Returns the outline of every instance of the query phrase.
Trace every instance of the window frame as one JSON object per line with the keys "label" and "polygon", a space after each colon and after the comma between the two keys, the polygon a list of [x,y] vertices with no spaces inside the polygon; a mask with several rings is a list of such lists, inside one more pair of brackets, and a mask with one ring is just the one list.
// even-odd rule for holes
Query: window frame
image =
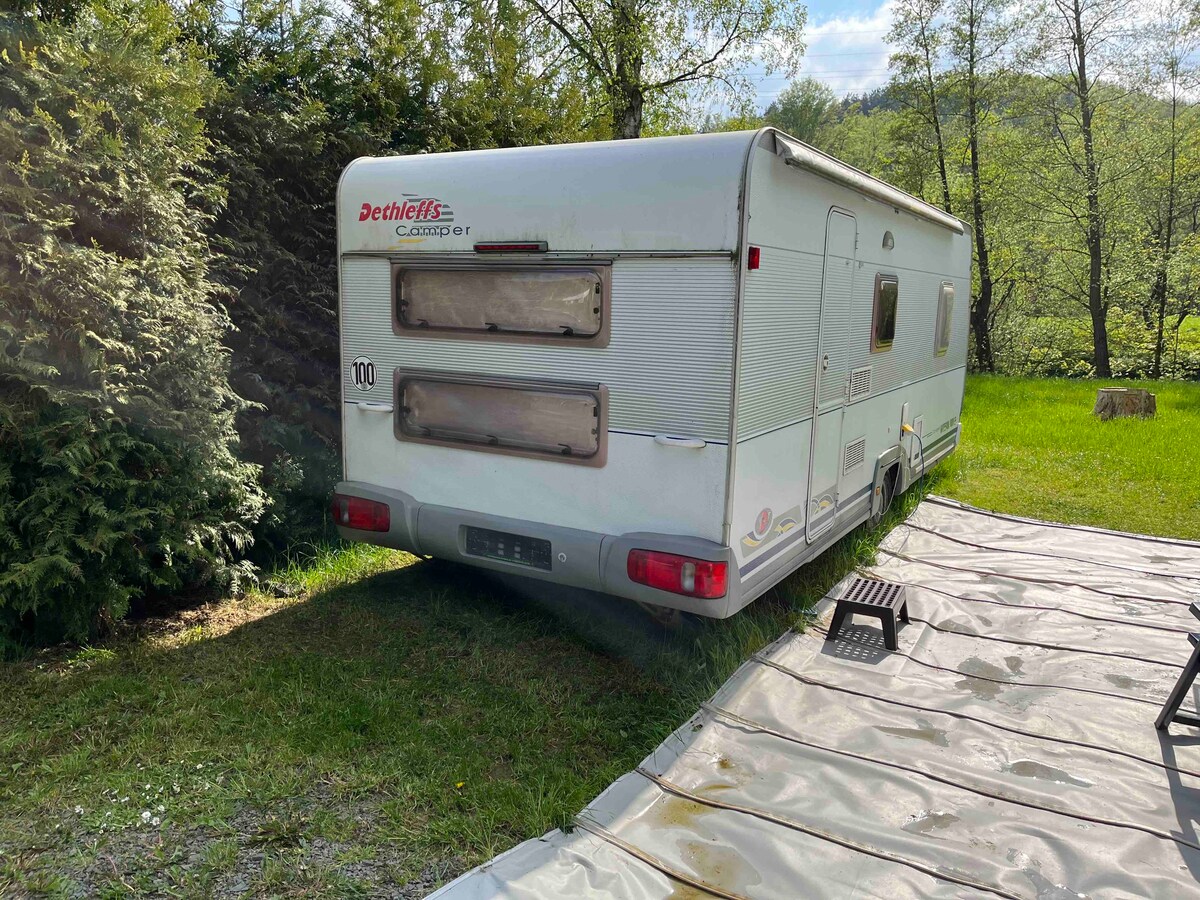
{"label": "window frame", "polygon": [[[956,296],[955,284],[951,281],[942,281],[939,287],[937,312],[935,320],[935,356],[940,357],[947,354],[952,338],[952,317]],[[947,297],[947,288],[949,292],[949,301],[943,309],[943,303]],[[944,335],[945,343],[941,343]]]}
{"label": "window frame", "polygon": [[[414,261],[393,259],[391,263],[390,284],[390,313],[393,333],[399,336],[509,343],[539,344],[596,348],[605,348],[609,344],[611,317],[611,262],[594,260],[548,259],[536,261],[506,259],[495,262],[459,262],[451,260],[428,260]],[[404,271],[419,270],[446,272],[482,271],[487,272],[518,271],[532,272],[570,269],[583,270],[595,275],[600,283],[600,329],[592,335],[569,335],[547,332],[510,330],[502,331],[437,326],[419,327],[404,323],[400,317],[401,281]]]}
{"label": "window frame", "polygon": [[[899,303],[899,279],[897,275],[885,273],[876,273],[874,285],[872,320],[870,340],[870,350],[871,354],[887,352],[894,346],[898,323]],[[882,294],[881,289],[884,283],[891,283],[895,285],[895,307],[893,312],[892,337],[885,342],[878,341],[878,334],[880,323],[880,302]]]}
{"label": "window frame", "polygon": [[[393,373],[393,432],[397,441],[422,444],[593,467],[603,467],[606,463],[608,440],[608,389],[604,384],[569,382],[530,378],[499,376],[489,376],[398,368]],[[404,429],[403,385],[410,381],[439,382],[453,384],[584,395],[592,397],[597,406],[596,427],[596,450],[589,456],[565,455],[548,451],[504,445],[494,445],[483,442],[412,434]]]}

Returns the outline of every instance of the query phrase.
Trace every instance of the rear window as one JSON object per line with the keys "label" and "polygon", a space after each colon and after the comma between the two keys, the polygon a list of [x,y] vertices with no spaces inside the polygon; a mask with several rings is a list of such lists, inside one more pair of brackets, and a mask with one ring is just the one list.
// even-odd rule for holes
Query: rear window
{"label": "rear window", "polygon": [[459,336],[594,342],[603,335],[607,300],[607,268],[590,266],[523,266],[449,267],[403,266],[394,266],[395,314],[394,323],[399,333],[455,333]]}
{"label": "rear window", "polygon": [[396,383],[396,437],[402,440],[453,445],[595,465],[602,465],[605,434],[605,390],[601,387],[498,379],[398,373]]}

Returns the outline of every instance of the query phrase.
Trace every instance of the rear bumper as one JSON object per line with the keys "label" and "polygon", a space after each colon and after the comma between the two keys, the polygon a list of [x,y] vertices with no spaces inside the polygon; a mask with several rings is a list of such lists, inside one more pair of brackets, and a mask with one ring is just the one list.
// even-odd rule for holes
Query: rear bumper
{"label": "rear bumper", "polygon": [[[406,493],[360,482],[340,482],[336,492],[388,504],[392,516],[389,532],[372,532],[339,527],[339,531],[346,540],[366,542],[515,575],[544,580],[716,618],[726,618],[741,608],[737,565],[730,548],[700,538],[640,532],[616,536],[422,503]],[[632,549],[646,549],[679,554],[706,560],[727,562],[730,581],[725,598],[700,599],[651,588],[631,581],[627,574],[627,557]],[[472,554],[467,551],[466,531],[469,526],[549,541],[551,546],[549,570]]]}

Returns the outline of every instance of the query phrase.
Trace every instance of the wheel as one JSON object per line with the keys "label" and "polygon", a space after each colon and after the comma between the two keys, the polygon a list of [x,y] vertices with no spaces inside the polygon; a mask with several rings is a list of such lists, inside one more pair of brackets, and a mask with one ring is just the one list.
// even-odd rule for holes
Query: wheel
{"label": "wheel", "polygon": [[880,511],[871,517],[871,525],[879,524],[890,508],[895,496],[899,473],[899,465],[895,464],[885,472],[881,488],[881,496]]}

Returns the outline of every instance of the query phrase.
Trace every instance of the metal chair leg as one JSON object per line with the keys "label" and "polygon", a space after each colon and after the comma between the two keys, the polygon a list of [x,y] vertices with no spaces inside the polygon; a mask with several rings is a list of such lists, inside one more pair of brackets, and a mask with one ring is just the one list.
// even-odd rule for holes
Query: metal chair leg
{"label": "metal chair leg", "polygon": [[1194,648],[1188,663],[1177,681],[1155,723],[1156,729],[1164,731],[1174,722],[1200,727],[1200,717],[1187,713],[1179,713],[1179,709],[1187,695],[1200,669],[1200,635],[1192,634],[1187,635]]}

